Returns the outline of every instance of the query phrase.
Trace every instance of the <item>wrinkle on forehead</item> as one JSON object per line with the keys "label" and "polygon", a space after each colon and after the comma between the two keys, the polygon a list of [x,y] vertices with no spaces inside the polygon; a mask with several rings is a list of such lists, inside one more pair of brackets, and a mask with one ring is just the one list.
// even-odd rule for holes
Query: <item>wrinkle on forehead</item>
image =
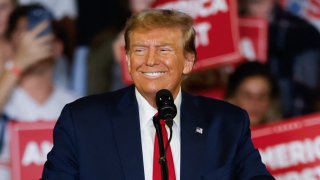
{"label": "wrinkle on forehead", "polygon": [[133,48],[146,48],[150,50],[155,50],[160,51],[162,47],[163,48],[169,48],[173,51],[177,53],[180,52],[184,52],[184,44],[182,32],[180,28],[171,28],[161,27],[163,28],[147,29],[141,28],[133,30],[130,35],[129,48],[129,53],[132,53]]}
{"label": "wrinkle on forehead", "polygon": [[149,39],[147,40],[141,40],[134,42],[133,42],[132,46],[172,46],[172,43],[166,42],[162,42],[158,40],[153,39]]}

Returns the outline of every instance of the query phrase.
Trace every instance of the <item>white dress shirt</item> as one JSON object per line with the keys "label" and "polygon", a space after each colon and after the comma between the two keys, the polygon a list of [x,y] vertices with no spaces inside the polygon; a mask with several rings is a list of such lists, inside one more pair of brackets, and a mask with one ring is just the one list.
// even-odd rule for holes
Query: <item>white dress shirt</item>
{"label": "white dress shirt", "polygon": [[[145,180],[152,180],[153,176],[153,161],[154,145],[155,135],[156,131],[152,121],[153,116],[157,113],[157,109],[153,108],[140,93],[139,93],[137,89],[135,91],[139,109],[140,127],[142,147],[143,159],[144,168]],[[177,108],[177,114],[174,120],[172,131],[173,131],[172,135],[172,139],[170,144],[172,152],[175,170],[176,180],[180,180],[180,148],[181,150],[180,144],[181,140],[180,139],[180,117],[181,95],[181,88],[174,102]],[[168,133],[168,137],[170,136],[169,127],[165,127]]]}

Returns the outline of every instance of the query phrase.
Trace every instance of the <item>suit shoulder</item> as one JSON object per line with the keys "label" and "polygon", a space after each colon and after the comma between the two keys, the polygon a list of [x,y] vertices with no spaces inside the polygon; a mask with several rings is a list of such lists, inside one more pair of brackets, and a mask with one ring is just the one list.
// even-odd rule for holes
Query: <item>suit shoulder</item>
{"label": "suit shoulder", "polygon": [[219,127],[223,129],[230,134],[232,133],[233,131],[236,135],[238,131],[238,135],[243,134],[249,128],[250,124],[249,116],[248,115],[246,111],[239,107],[229,103],[225,101],[214,99],[203,97],[196,97],[200,99],[199,100],[201,109],[205,109],[205,112],[207,115],[206,121],[210,124],[218,124],[218,128]]}
{"label": "suit shoulder", "polygon": [[236,126],[240,125],[243,126],[247,126],[248,123],[249,125],[249,118],[247,112],[241,108],[232,104],[228,103],[228,102],[216,99],[199,96],[192,96],[194,97],[194,101],[196,105],[198,110],[203,114],[204,114],[207,120],[212,120],[219,121],[223,124],[227,124],[231,125],[232,124]]}

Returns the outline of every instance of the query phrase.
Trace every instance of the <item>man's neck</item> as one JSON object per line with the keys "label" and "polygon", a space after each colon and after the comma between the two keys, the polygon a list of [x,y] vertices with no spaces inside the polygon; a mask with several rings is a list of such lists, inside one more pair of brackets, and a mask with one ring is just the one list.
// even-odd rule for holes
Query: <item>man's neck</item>
{"label": "man's neck", "polygon": [[[138,92],[140,91],[136,89],[136,92],[140,94],[153,108],[157,109],[156,100],[156,94],[144,94],[140,92]],[[179,89],[179,91],[177,93],[173,94],[172,95],[174,99],[174,101],[177,97],[180,92],[181,94],[181,89]]]}
{"label": "man's neck", "polygon": [[154,108],[157,109],[157,107],[155,97],[156,99],[155,95],[144,96],[144,95],[140,93],[145,100]]}

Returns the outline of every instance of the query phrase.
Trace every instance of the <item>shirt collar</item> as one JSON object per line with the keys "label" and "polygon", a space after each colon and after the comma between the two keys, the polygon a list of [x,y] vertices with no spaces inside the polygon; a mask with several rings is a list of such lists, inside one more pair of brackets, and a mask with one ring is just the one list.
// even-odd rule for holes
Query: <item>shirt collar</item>
{"label": "shirt collar", "polygon": [[[139,112],[140,123],[141,129],[148,125],[152,120],[153,116],[157,113],[157,109],[156,109],[150,105],[147,101],[139,92],[135,87],[135,93],[138,104]],[[181,93],[181,87],[177,96],[174,101],[174,103],[176,106],[177,110],[177,114],[175,118],[174,119],[174,124],[176,124],[178,128],[179,126],[180,128],[180,116],[181,98],[182,100]]]}

